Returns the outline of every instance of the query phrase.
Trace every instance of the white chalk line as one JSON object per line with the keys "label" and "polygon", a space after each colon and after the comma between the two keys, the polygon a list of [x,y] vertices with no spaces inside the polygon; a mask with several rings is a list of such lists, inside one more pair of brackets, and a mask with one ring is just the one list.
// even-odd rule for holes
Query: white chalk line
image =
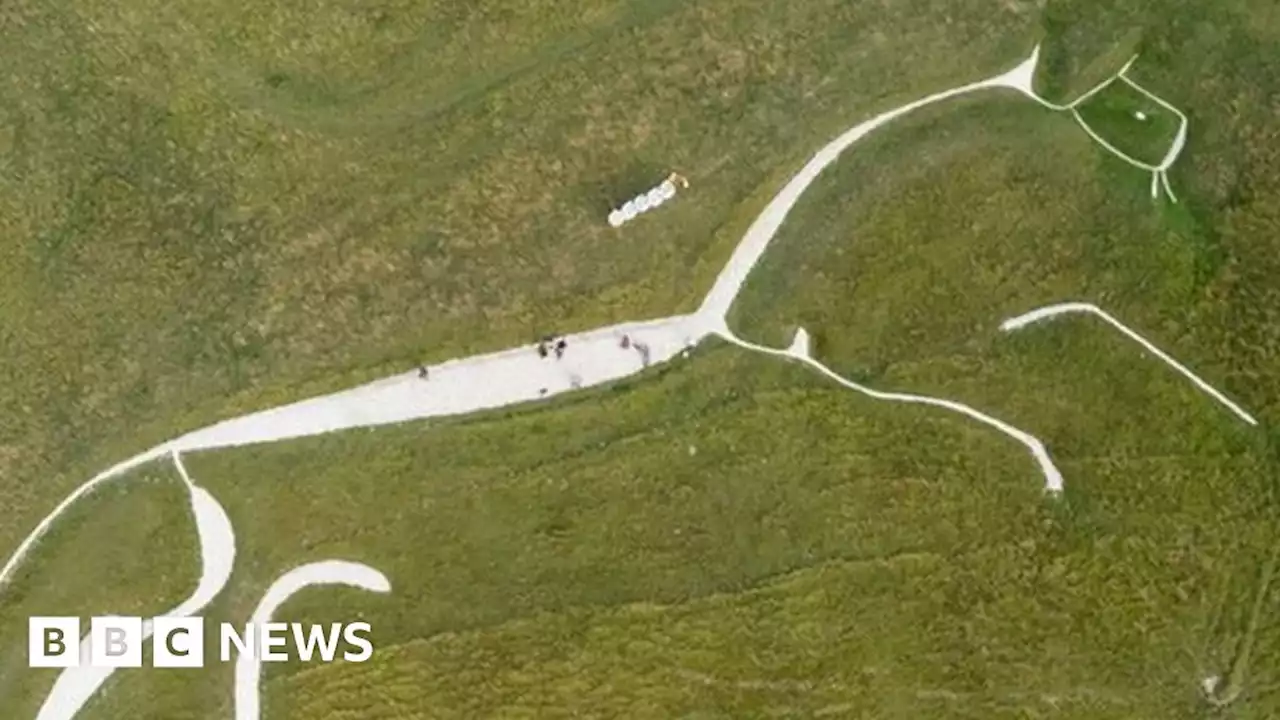
{"label": "white chalk line", "polygon": [[[1029,89],[1031,85],[1027,83],[1027,93],[1044,107],[1057,111],[1069,112],[1078,125],[1096,142],[1109,152],[1129,164],[1152,174],[1151,193],[1153,199],[1158,197],[1159,191],[1162,187],[1172,202],[1178,202],[1168,178],[1168,172],[1184,150],[1190,121],[1182,111],[1130,78],[1127,74],[1139,57],[1134,54],[1116,74],[1096,85],[1066,105],[1053,103],[1037,95]],[[1126,84],[1157,104],[1176,115],[1179,120],[1179,128],[1160,164],[1152,165],[1132,157],[1105,139],[1090,126],[1079,112],[1079,107],[1117,81]]]}
{"label": "white chalk line", "polygon": [[[312,586],[346,586],[377,593],[390,593],[391,583],[380,571],[363,564],[334,559],[306,564],[292,569],[274,581],[256,607],[250,619],[256,632],[266,623],[270,622],[276,610],[295,593]],[[261,660],[256,653],[239,655],[235,663],[234,674],[235,681],[234,720],[261,720]]]}
{"label": "white chalk line", "polygon": [[1001,331],[1012,332],[1035,323],[1069,314],[1078,313],[1090,314],[1101,319],[1126,336],[1138,343],[1151,353],[1188,379],[1202,391],[1213,398],[1249,425],[1255,426],[1259,423],[1254,417],[1188,368],[1110,314],[1093,304],[1080,302],[1069,302],[1044,306],[1004,321],[1000,326]]}
{"label": "white chalk line", "polygon": [[98,474],[74,490],[37,524],[36,528],[21,542],[0,571],[0,590],[10,581],[18,566],[30,551],[35,543],[47,532],[53,521],[78,500],[89,494],[101,484],[164,455],[168,449],[162,445],[147,451],[115,465]]}
{"label": "white chalk line", "polygon": [[789,358],[808,365],[830,379],[847,388],[879,400],[925,405],[942,408],[961,414],[995,429],[1015,439],[1026,447],[1038,464],[1044,479],[1045,492],[1056,495],[1062,492],[1064,485],[1063,475],[1052,460],[1043,442],[1034,436],[999,419],[959,402],[916,394],[878,391],[845,378],[810,356],[802,349],[798,351],[793,347],[785,350],[766,347],[741,339],[729,331],[718,334],[729,342],[745,349],[774,357]]}
{"label": "white chalk line", "polygon": [[[198,539],[201,572],[197,587],[190,596],[176,607],[158,616],[163,617],[183,618],[193,616],[206,607],[227,586],[234,564],[236,543],[232,525],[225,511],[212,495],[194,483],[185,468],[178,453],[173,451],[171,457],[188,491]],[[114,673],[114,668],[87,665],[91,637],[86,634],[81,643],[82,666],[63,669],[39,708],[36,720],[71,720]],[[150,638],[154,630],[152,621],[148,618],[143,625],[143,640]]]}
{"label": "white chalk line", "polygon": [[173,449],[170,452],[170,457],[182,480],[189,487],[196,487],[190,476],[182,460],[180,451]]}

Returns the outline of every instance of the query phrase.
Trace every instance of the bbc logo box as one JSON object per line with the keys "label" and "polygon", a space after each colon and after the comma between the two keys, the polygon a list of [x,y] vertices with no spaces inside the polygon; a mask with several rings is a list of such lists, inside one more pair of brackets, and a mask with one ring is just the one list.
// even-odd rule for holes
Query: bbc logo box
{"label": "bbc logo box", "polygon": [[82,658],[81,650],[80,621],[78,617],[30,617],[29,622],[29,666],[39,668],[64,668],[75,667],[88,662],[88,658]]}
{"label": "bbc logo box", "polygon": [[162,668],[183,668],[202,667],[204,659],[204,626],[201,618],[157,618],[146,624],[141,617],[91,617],[88,637],[82,639],[80,618],[74,617],[30,617],[29,622],[29,666],[39,668],[66,668],[84,666],[120,668],[138,668],[143,666],[142,647],[147,638],[154,635],[152,666]]}

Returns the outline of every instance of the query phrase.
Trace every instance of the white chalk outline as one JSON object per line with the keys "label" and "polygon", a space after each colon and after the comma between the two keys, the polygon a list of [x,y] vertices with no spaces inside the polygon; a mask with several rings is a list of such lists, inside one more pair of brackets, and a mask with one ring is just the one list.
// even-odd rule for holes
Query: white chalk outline
{"label": "white chalk outline", "polygon": [[[1189,125],[1189,120],[1182,111],[1131,79],[1127,74],[1139,57],[1135,54],[1116,74],[1087,91],[1073,101],[1065,105],[1055,104],[1031,93],[1033,98],[1043,106],[1053,110],[1070,112],[1077,123],[1091,138],[1109,152],[1129,164],[1152,173],[1151,192],[1153,200],[1158,198],[1160,189],[1164,190],[1172,202],[1178,202],[1168,179],[1168,171],[1180,156],[1186,144]],[[1123,82],[1179,118],[1179,129],[1159,165],[1152,165],[1132,157],[1112,144],[1091,128],[1077,109],[1085,102],[1117,81]]]}
{"label": "white chalk outline", "polygon": [[1001,323],[1000,329],[1005,332],[1013,332],[1029,325],[1069,314],[1078,313],[1090,314],[1101,319],[1126,336],[1133,340],[1188,379],[1202,391],[1216,400],[1249,425],[1255,426],[1259,423],[1253,416],[1182,364],[1110,314],[1093,304],[1082,302],[1067,302],[1044,306],[1015,317],[1007,319]]}
{"label": "white chalk outline", "polygon": [[[696,314],[647,323],[632,323],[618,326],[618,331],[636,332],[665,322],[674,325],[687,336],[690,347],[727,326],[726,315],[751,270],[760,258],[790,209],[823,169],[837,160],[841,152],[872,130],[909,111],[976,90],[996,88],[1014,89],[1045,105],[1032,89],[1032,80],[1039,55],[1039,45],[1014,69],[988,79],[937,93],[881,114],[852,128],[821,149],[771,201],[752,225],[726,263]],[[273,415],[271,419],[281,425],[288,425],[288,418],[281,411],[290,405],[240,416],[182,436],[139,454],[98,474],[72,492],[49,513],[23,541],[0,570],[0,589],[7,585],[18,566],[59,515],[98,485],[177,449],[187,453],[256,442],[271,442],[274,436],[232,438],[229,432],[212,439],[202,433],[215,428],[228,427],[239,421]],[[435,416],[429,412],[399,415],[390,419],[374,416],[374,408],[361,417],[345,418],[350,424],[335,423],[322,431],[327,432],[392,422],[401,422]],[[346,402],[356,403],[360,396],[399,381],[397,376],[324,397],[343,395]],[[474,360],[488,360],[491,356],[451,360],[431,369],[447,366],[462,368]],[[564,388],[553,389],[542,396],[548,398],[570,388],[567,382]],[[281,432],[282,437],[293,438],[303,434]],[[589,332],[604,333],[608,328]]]}
{"label": "white chalk outline", "polygon": [[[987,89],[1013,89],[1054,111],[1073,110],[1073,106],[1058,106],[1036,95],[1032,83],[1040,52],[1038,44],[1027,58],[1012,70],[981,81],[946,90],[888,111],[855,126],[822,148],[775,196],[748,229],[694,315],[602,328],[568,337],[599,340],[601,335],[651,334],[658,342],[680,337],[686,350],[710,336],[719,336],[736,345],[757,352],[800,360],[846,387],[878,399],[935,406],[957,412],[995,428],[1025,445],[1039,464],[1045,479],[1045,490],[1056,495],[1064,484],[1042,441],[1028,433],[959,402],[917,395],[876,391],[843,378],[809,356],[807,338],[798,337],[789,350],[776,350],[742,341],[728,328],[727,313],[790,210],[812,182],[848,148],[869,132],[913,110],[971,92]],[[384,407],[385,393],[418,376],[416,372],[373,382],[350,390],[233,418],[174,439],[114,466],[87,481],[56,506],[21,543],[0,571],[0,592],[6,586],[21,563],[57,517],[96,486],[169,453],[182,471],[177,453],[284,440],[309,435],[458,414],[534,400],[540,393],[522,393],[496,405],[490,397],[471,408],[443,408],[425,401],[419,408]],[[647,360],[635,367],[606,368],[583,383],[579,374],[571,374],[562,385],[543,389],[542,399],[632,375],[651,365]],[[447,368],[477,384],[488,383],[482,371],[499,363],[504,352],[481,357],[456,359],[430,369]],[[1164,173],[1177,157],[1185,140],[1186,117],[1124,76],[1132,61],[1107,83],[1119,78],[1181,116],[1184,126],[1157,173],[1169,190]],[[321,407],[318,401],[334,398],[345,410],[326,417],[323,426],[296,427],[298,418]],[[685,354],[682,349],[672,350],[668,341],[661,355],[648,359],[657,364]],[[259,701],[256,689],[244,712],[251,713]],[[241,698],[240,673],[237,666],[237,699]],[[1108,148],[1112,148],[1085,126],[1089,134]],[[57,717],[70,718],[79,708]],[[532,351],[532,346],[507,352]],[[251,686],[257,689],[257,674]]]}

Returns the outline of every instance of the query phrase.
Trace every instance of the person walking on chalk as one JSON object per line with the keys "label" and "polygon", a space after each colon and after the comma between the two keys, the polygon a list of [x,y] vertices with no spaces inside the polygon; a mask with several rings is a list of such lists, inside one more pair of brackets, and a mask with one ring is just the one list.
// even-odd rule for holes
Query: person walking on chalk
{"label": "person walking on chalk", "polygon": [[428,367],[424,366],[420,366],[418,370],[418,377],[421,379],[428,379],[429,375]]}
{"label": "person walking on chalk", "polygon": [[562,358],[567,347],[567,343],[565,339],[561,338],[556,342],[554,350],[557,360]]}

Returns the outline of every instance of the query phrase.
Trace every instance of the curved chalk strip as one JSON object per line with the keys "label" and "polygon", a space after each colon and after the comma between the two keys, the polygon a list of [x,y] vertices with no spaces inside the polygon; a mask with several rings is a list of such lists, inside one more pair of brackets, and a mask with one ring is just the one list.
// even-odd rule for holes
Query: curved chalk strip
{"label": "curved chalk strip", "polygon": [[161,457],[168,453],[168,448],[162,445],[128,459],[96,475],[75,489],[44,517],[11,555],[4,566],[0,570],[0,591],[11,580],[19,564],[48,530],[53,521],[75,502],[93,491],[98,485],[122,475],[131,470]]}
{"label": "curved chalk strip", "polygon": [[776,357],[790,358],[808,365],[843,386],[878,400],[882,400],[939,407],[962,414],[996,429],[1025,445],[1038,464],[1044,478],[1044,490],[1055,495],[1062,492],[1064,485],[1063,475],[1054,463],[1042,441],[1034,436],[1007,423],[959,402],[915,394],[878,391],[844,378],[808,354],[807,333],[802,343],[797,333],[797,341],[788,350],[779,350],[755,344],[722,331],[719,335],[728,341],[745,349]]}
{"label": "curved chalk strip", "polygon": [[1031,324],[1068,314],[1079,313],[1089,314],[1099,318],[1139,344],[1188,379],[1202,391],[1216,400],[1249,425],[1258,425],[1257,420],[1253,416],[1190,370],[1135,331],[1125,325],[1105,311],[1093,304],[1078,302],[1068,302],[1041,307],[1013,318],[1008,319],[1001,323],[1000,330],[1007,332],[1015,331]]}
{"label": "curved chalk strip", "polygon": [[844,151],[871,132],[897,118],[923,107],[979,90],[1001,88],[1017,90],[1045,104],[1032,90],[1031,83],[1039,54],[1038,45],[1028,58],[1012,70],[985,80],[942,91],[882,113],[851,128],[819,150],[770,201],[748,229],[696,313],[716,325],[721,333],[727,329],[727,314],[751,271],[757,264],[789,213],[803,194],[828,166],[836,162]]}
{"label": "curved chalk strip", "polygon": [[[390,582],[382,573],[366,565],[345,561],[329,560],[304,565],[287,572],[272,584],[256,608],[250,621],[257,628],[270,621],[276,609],[294,594],[307,587],[319,585],[341,585],[385,594],[391,590]],[[260,720],[261,714],[260,684],[261,680],[261,662],[255,655],[241,654],[235,664],[235,720]]]}
{"label": "curved chalk strip", "polygon": [[[192,483],[176,453],[172,456],[188,489],[201,555],[201,575],[196,589],[184,602],[161,616],[179,618],[190,617],[206,607],[225,587],[231,575],[235,556],[235,539],[232,525],[223,508],[212,495]],[[43,702],[37,715],[37,720],[71,720],[111,676],[115,668],[88,666],[91,639],[86,634],[81,643],[81,667],[63,669]],[[143,624],[143,642],[151,637],[153,631],[151,619]]]}

